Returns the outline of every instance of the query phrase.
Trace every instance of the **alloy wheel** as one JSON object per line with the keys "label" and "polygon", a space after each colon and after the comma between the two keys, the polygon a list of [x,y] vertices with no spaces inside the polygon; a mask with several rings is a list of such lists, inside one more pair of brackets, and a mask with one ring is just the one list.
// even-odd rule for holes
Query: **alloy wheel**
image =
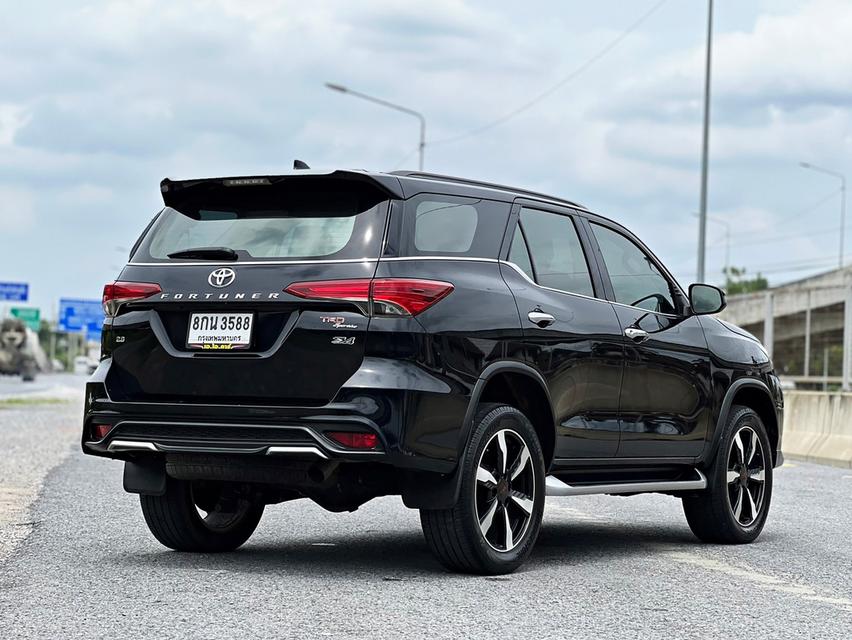
{"label": "alloy wheel", "polygon": [[480,531],[486,542],[496,551],[505,552],[513,550],[523,539],[531,521],[535,500],[535,475],[528,446],[516,431],[509,429],[501,429],[490,438],[483,449],[476,469],[475,502]]}
{"label": "alloy wheel", "polygon": [[761,441],[756,431],[746,424],[738,430],[731,442],[728,456],[726,478],[729,502],[734,518],[741,526],[748,527],[758,519],[762,509],[765,495],[766,459]]}

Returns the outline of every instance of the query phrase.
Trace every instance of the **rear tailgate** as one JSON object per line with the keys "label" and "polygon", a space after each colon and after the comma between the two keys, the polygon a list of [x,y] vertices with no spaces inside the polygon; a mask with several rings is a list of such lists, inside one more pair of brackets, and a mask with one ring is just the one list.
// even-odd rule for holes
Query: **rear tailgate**
{"label": "rear tailgate", "polygon": [[[106,385],[113,400],[221,404],[323,405],[332,399],[342,385],[361,365],[370,317],[364,304],[342,300],[307,300],[283,291],[293,283],[374,277],[388,210],[387,194],[372,186],[316,177],[296,180],[297,185],[247,185],[224,191],[220,183],[179,203],[161,213],[121,274],[120,282],[157,284],[161,290],[142,299],[124,302],[104,326],[104,354],[113,358]],[[173,259],[167,254],[214,243],[236,250],[237,260]],[[232,330],[206,332],[200,340],[198,327]],[[234,334],[234,344],[222,344],[222,335]],[[204,339],[220,341],[201,348]],[[211,314],[206,320],[195,314]],[[249,330],[242,325],[250,318]]]}

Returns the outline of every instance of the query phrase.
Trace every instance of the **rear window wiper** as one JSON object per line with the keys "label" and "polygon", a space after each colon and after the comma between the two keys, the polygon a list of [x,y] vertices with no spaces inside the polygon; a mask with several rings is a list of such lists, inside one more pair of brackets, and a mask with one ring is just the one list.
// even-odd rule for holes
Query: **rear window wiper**
{"label": "rear window wiper", "polygon": [[238,259],[238,255],[236,251],[227,247],[198,247],[181,250],[166,255],[170,258],[190,258],[206,260],[224,260],[233,261]]}

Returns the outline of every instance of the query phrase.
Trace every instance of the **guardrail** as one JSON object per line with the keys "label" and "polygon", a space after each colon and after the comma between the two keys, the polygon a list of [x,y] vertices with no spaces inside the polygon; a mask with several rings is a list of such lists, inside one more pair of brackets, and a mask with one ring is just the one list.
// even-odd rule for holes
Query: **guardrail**
{"label": "guardrail", "polygon": [[784,394],[785,401],[782,449],[786,457],[842,467],[852,468],[852,393],[839,393],[796,391],[789,391]]}

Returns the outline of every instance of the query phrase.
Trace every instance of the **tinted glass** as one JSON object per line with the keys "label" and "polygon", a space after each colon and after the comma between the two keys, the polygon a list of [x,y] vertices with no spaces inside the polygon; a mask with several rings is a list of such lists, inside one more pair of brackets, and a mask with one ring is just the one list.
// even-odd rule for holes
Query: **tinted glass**
{"label": "tinted glass", "polygon": [[535,280],[528,249],[521,230],[518,227],[515,231],[509,255],[509,261],[518,266],[530,279]]}
{"label": "tinted glass", "polygon": [[170,261],[169,254],[198,248],[225,247],[235,251],[239,260],[338,259],[378,258],[388,208],[387,195],[367,185],[333,180],[316,179],[312,180],[287,179],[279,183],[257,187],[226,187],[216,184],[201,184],[189,189],[183,199],[162,210],[145,234],[133,256],[133,262]]}
{"label": "tinted glass", "polygon": [[611,281],[617,302],[650,310],[666,313],[675,313],[675,307],[671,289],[668,281],[659,271],[650,257],[632,241],[623,235],[608,228],[593,223],[592,227],[603,256]]}
{"label": "tinted glass", "polygon": [[478,221],[478,213],[476,208],[470,204],[450,203],[440,200],[425,200],[417,204],[415,211],[415,234],[414,241],[416,249],[423,252],[444,252],[463,253],[469,251],[473,241]]}
{"label": "tinted glass", "polygon": [[402,256],[416,256],[420,255],[497,258],[510,211],[510,204],[502,202],[436,194],[425,194],[411,198],[402,204],[400,216],[395,209],[388,238],[387,250]]}
{"label": "tinted glass", "polygon": [[188,217],[167,207],[148,248],[153,258],[167,258],[169,254],[183,250],[200,247],[223,246],[245,253],[246,257],[261,258],[325,257],[339,252],[350,242],[355,225],[355,216],[339,217],[284,217],[278,212],[270,211],[256,217],[242,217],[234,212],[200,210],[198,219]]}
{"label": "tinted glass", "polygon": [[586,259],[572,219],[568,216],[531,209],[521,209],[520,223],[527,241],[536,281],[541,285],[563,291],[593,296],[594,292]]}

